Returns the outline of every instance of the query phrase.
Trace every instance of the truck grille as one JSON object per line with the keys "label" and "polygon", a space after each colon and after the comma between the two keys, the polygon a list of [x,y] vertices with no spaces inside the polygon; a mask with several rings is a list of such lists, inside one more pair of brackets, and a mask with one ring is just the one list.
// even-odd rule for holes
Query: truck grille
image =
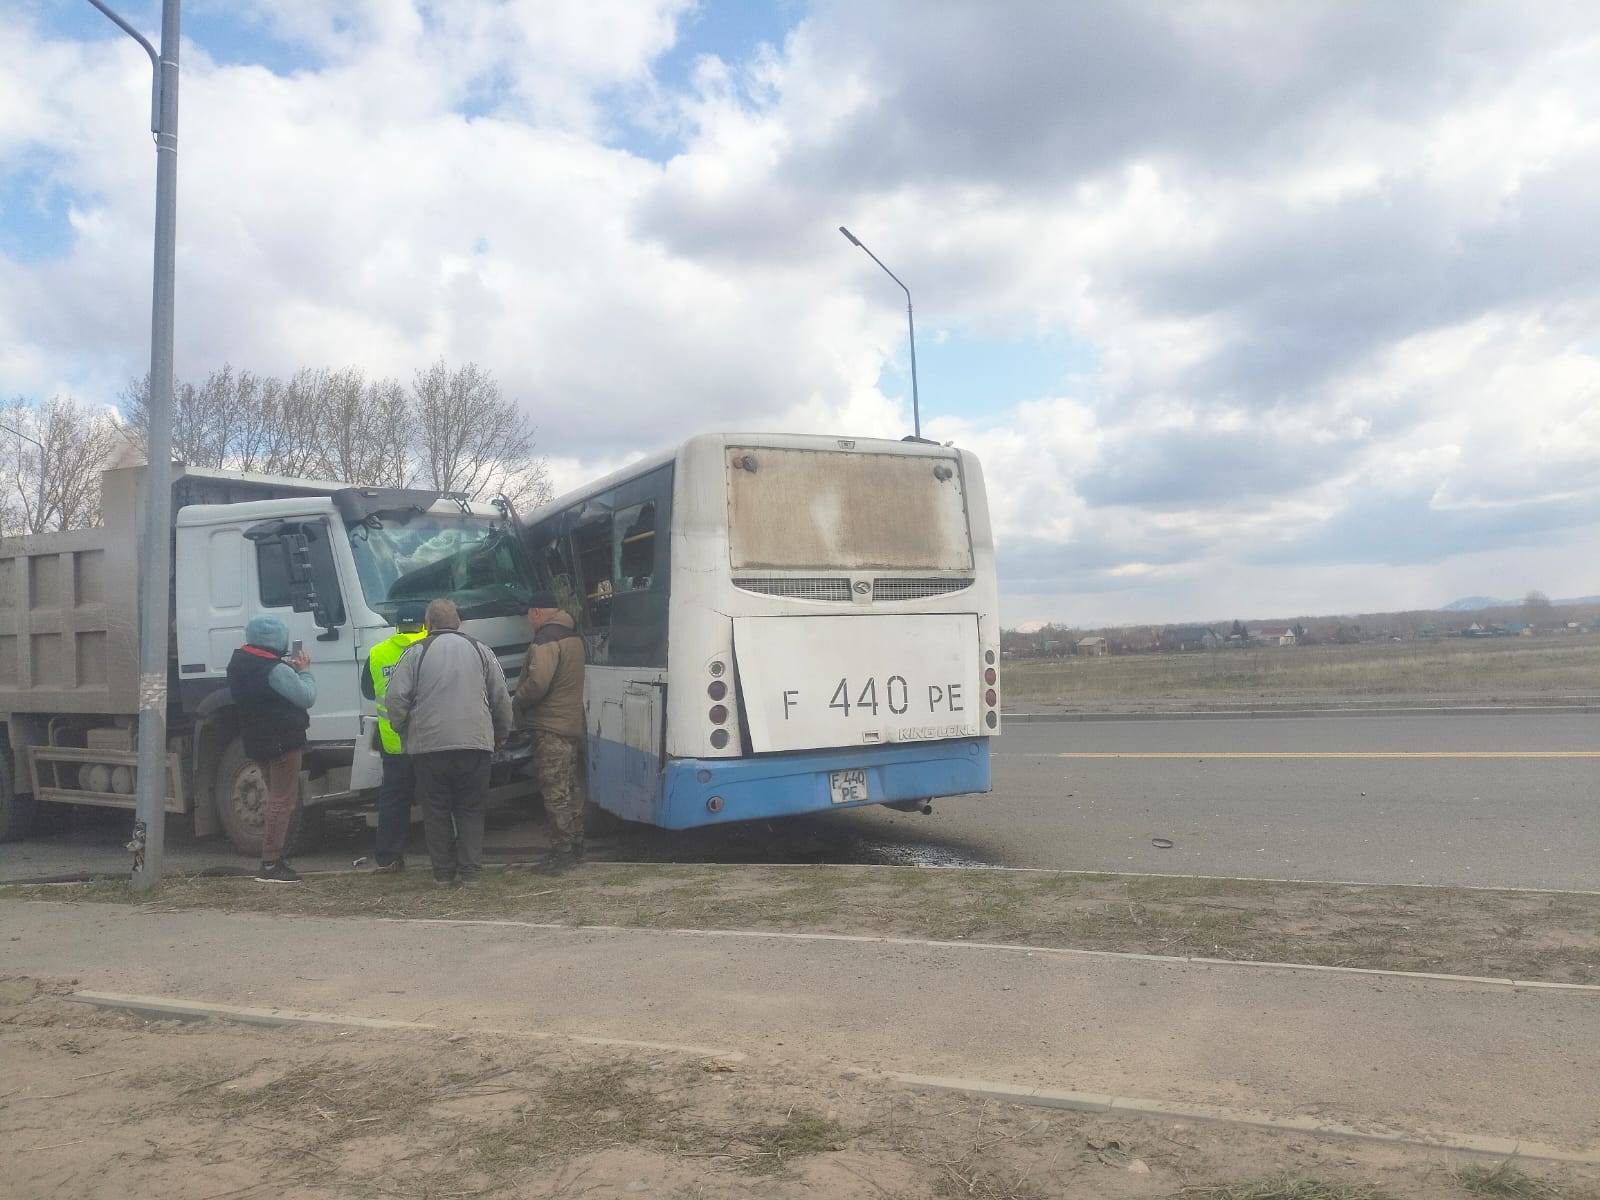
{"label": "truck grille", "polygon": [[819,601],[847,602],[851,600],[850,579],[842,577],[735,577],[732,582],[740,589],[772,596]]}
{"label": "truck grille", "polygon": [[876,578],[873,583],[873,599],[881,601],[896,601],[917,599],[959,591],[971,586],[975,580],[968,578],[935,577],[931,578]]}

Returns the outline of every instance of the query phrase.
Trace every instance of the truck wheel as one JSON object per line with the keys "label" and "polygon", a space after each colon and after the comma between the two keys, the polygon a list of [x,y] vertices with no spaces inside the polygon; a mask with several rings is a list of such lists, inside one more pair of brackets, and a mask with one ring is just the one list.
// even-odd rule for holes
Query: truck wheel
{"label": "truck wheel", "polygon": [[15,792],[13,758],[9,745],[0,749],[0,843],[18,841],[28,836],[35,826],[39,806],[35,797],[30,794],[20,795]]}
{"label": "truck wheel", "polygon": [[[246,755],[241,739],[235,737],[220,755],[214,782],[213,792],[219,820],[228,839],[240,854],[255,857],[261,852],[267,794],[265,778],[259,766]],[[291,820],[285,853],[293,853],[314,842],[321,825],[321,811],[305,809],[303,794]]]}

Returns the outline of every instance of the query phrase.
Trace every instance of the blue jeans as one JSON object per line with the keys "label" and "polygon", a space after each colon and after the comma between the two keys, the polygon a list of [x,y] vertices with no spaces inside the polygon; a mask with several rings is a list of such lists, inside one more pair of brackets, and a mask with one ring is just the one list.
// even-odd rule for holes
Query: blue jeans
{"label": "blue jeans", "polygon": [[403,862],[415,790],[415,773],[410,756],[382,753],[382,773],[377,802],[378,818],[375,855],[378,866],[386,866],[397,861]]}

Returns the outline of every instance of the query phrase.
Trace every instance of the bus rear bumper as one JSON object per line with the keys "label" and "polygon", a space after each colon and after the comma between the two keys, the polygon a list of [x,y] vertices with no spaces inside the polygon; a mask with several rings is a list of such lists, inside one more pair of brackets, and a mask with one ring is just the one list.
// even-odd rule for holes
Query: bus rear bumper
{"label": "bus rear bumper", "polygon": [[[985,793],[991,790],[989,738],[979,738],[762,755],[741,759],[678,759],[669,761],[663,773],[658,825],[674,829],[962,794]],[[830,789],[829,772],[854,768],[865,769],[870,800],[834,805]]]}

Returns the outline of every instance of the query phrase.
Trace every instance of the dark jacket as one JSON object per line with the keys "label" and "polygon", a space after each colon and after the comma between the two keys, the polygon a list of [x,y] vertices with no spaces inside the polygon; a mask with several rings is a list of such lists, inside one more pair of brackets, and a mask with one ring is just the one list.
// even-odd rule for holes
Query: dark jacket
{"label": "dark jacket", "polygon": [[524,668],[515,693],[515,704],[519,726],[579,739],[587,735],[584,699],[585,644],[569,614],[562,613],[537,630],[528,648]]}
{"label": "dark jacket", "polygon": [[246,754],[259,763],[269,762],[287,752],[305,746],[310,712],[283,695],[270,681],[274,671],[289,669],[278,654],[248,645],[235,649],[227,670],[227,678],[234,703],[240,713],[241,736]]}

